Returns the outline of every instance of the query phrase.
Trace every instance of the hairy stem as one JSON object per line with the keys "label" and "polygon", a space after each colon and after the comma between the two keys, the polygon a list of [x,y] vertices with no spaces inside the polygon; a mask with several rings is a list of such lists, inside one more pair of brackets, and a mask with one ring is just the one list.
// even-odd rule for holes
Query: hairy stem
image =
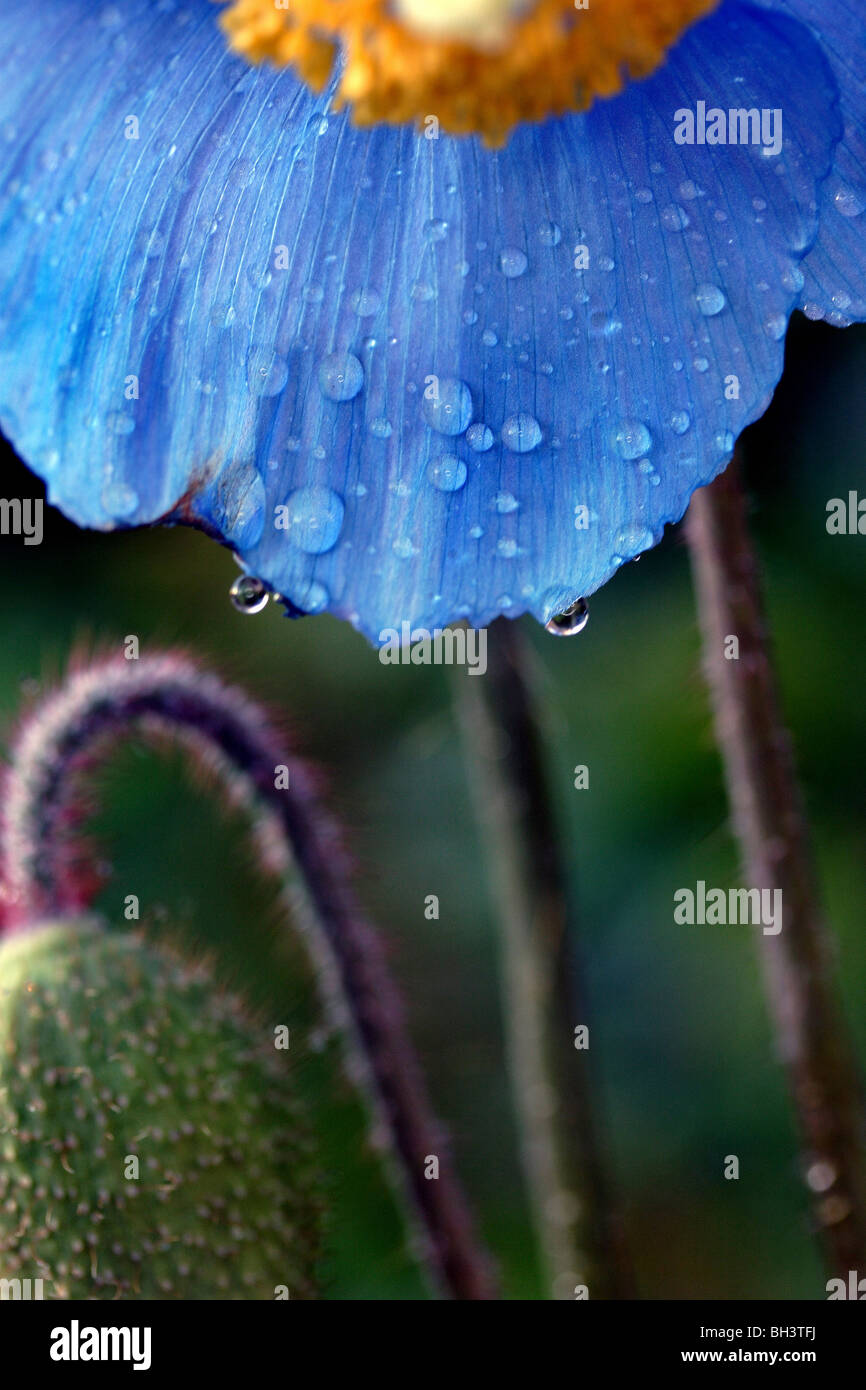
{"label": "hairy stem", "polygon": [[[261,708],[181,654],[168,653],[129,662],[113,658],[99,662],[74,676],[23,725],[5,781],[1,879],[7,925],[25,925],[46,917],[75,913],[87,904],[90,890],[80,875],[81,841],[72,833],[86,816],[86,783],[95,766],[134,727],[149,736],[182,744],[217,778],[229,800],[252,814],[259,858],[281,881],[287,904],[301,920],[328,1012],[350,1042],[353,1070],[361,1072],[377,1118],[384,1124],[399,1184],[418,1227],[426,1265],[438,1290],[462,1300],[494,1297],[488,1262],[476,1245],[472,1226],[441,1132],[432,1114],[408,1034],[399,994],[390,976],[377,932],[363,917],[350,886],[348,863],[335,828],[320,810],[311,771],[291,751]],[[439,1157],[439,1181],[424,1178],[425,1161],[430,1154]]]}
{"label": "hairy stem", "polygon": [[585,1285],[592,1298],[629,1297],[631,1284],[619,1222],[612,1205],[592,1101],[589,1049],[576,1048],[575,1029],[589,1023],[582,995],[576,949],[576,925],[545,774],[542,742],[536,719],[522,636],[516,624],[501,618],[490,628],[487,676],[461,681],[461,719],[476,771],[473,787],[480,820],[486,833],[491,882],[501,927],[504,1012],[507,1046],[523,1150],[523,1164],[543,1260],[554,1298],[574,1299],[576,1286]]}
{"label": "hairy stem", "polygon": [[[757,562],[749,533],[739,463],[736,459],[726,472],[692,499],[686,529],[694,573],[706,669],[742,865],[750,887],[782,890],[782,930],[776,935],[760,934],[764,978],[779,1057],[785,1068],[802,1139],[804,1176],[813,1201],[815,1220],[829,1269],[837,1276],[866,1269],[866,1132],[860,1081],[833,975],[833,945],[820,910],[803,801],[797,779],[790,739],[781,713],[761,597]],[[739,639],[739,659],[727,659],[730,636]]]}

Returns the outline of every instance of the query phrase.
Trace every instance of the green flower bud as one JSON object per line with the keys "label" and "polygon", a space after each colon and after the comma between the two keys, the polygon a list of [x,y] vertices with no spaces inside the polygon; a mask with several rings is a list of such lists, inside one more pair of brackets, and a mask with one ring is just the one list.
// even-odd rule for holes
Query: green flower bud
{"label": "green flower bud", "polygon": [[105,932],[93,919],[38,926],[11,936],[0,947],[0,1278],[43,1279],[45,1298],[258,1299],[315,1297],[320,1207],[312,1144],[291,1092],[287,1051],[276,1051],[266,1029],[251,1022],[237,1000],[218,989],[208,968],[189,964],[135,935]]}

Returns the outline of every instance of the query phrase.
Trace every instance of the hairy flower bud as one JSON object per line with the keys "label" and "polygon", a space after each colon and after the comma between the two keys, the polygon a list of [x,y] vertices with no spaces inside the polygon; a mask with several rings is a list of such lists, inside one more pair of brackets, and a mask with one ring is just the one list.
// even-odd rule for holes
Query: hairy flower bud
{"label": "hairy flower bud", "polygon": [[312,1146],[287,1074],[289,1052],[275,1050],[267,1032],[248,1017],[237,999],[219,989],[206,965],[193,965],[135,935],[106,932],[93,918],[43,924],[11,935],[0,947],[0,1278],[43,1279],[45,1298],[258,1299],[315,1297],[319,1231],[318,1181]]}

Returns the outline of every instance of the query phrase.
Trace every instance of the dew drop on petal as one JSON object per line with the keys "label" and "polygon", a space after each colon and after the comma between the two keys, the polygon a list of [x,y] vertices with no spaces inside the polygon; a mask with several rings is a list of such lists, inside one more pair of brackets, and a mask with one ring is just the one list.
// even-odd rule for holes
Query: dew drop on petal
{"label": "dew drop on petal", "polygon": [[381,297],[375,289],[367,288],[360,288],[353,293],[350,300],[351,307],[356,315],[360,318],[371,317],[377,313],[381,305]]}
{"label": "dew drop on petal", "polygon": [[139,495],[133,488],[124,482],[114,481],[106,483],[101,492],[101,503],[107,514],[118,519],[126,518],[134,513],[139,505]]}
{"label": "dew drop on petal", "polygon": [[261,477],[253,462],[244,462],[231,465],[220,476],[217,491],[217,504],[220,512],[219,523],[224,537],[237,550],[244,551],[257,544],[261,537],[264,528],[266,501],[265,488]]}
{"label": "dew drop on petal", "polygon": [[579,598],[566,609],[550,618],[545,626],[547,632],[558,637],[569,637],[581,633],[587,626],[589,619],[589,611],[587,601],[583,598]]}
{"label": "dew drop on petal", "polygon": [[306,554],[322,554],[333,548],[341,532],[344,516],[344,504],[341,498],[329,488],[319,485],[301,487],[289,495],[286,505],[286,533],[290,542]]}
{"label": "dew drop on petal", "polygon": [[834,194],[834,205],[841,215],[847,218],[853,218],[859,216],[864,211],[864,204],[860,197],[850,188],[842,187]]}
{"label": "dew drop on petal", "polygon": [[448,229],[448,222],[442,219],[431,219],[426,222],[424,228],[424,234],[428,241],[435,242],[439,242],[445,239]]}
{"label": "dew drop on petal", "polygon": [[661,213],[661,223],[668,231],[684,231],[689,225],[690,219],[684,209],[677,205],[671,204],[664,208]]}
{"label": "dew drop on petal", "polygon": [[555,247],[561,242],[562,236],[561,228],[554,222],[545,222],[540,225],[538,229],[538,238],[542,245],[550,247]]}
{"label": "dew drop on petal", "polygon": [[346,353],[328,355],[320,364],[318,370],[318,382],[323,395],[332,401],[343,402],[353,399],[361,391],[364,380],[364,371],[361,363],[354,355]]}
{"label": "dew drop on petal", "polygon": [[691,426],[691,418],[690,413],[684,410],[675,412],[671,417],[670,422],[671,427],[675,434],[680,436],[685,434]]}
{"label": "dew drop on petal", "polygon": [[242,575],[237,578],[232,585],[229,592],[231,601],[236,610],[246,615],[259,613],[267,606],[270,596],[270,590],[261,580],[250,575]]}
{"label": "dew drop on petal", "polygon": [[477,423],[470,426],[466,433],[466,441],[472,450],[479,453],[488,451],[492,448],[494,441],[493,433],[489,426],[482,423]]}
{"label": "dew drop on petal", "polygon": [[727,301],[725,294],[719,287],[709,283],[705,283],[698,286],[695,292],[695,299],[701,314],[706,317],[713,317],[719,314],[726,307]]}
{"label": "dew drop on petal", "polygon": [[541,441],[542,437],[541,427],[535,417],[525,412],[520,412],[507,418],[502,427],[501,436],[502,441],[506,448],[515,453],[528,453],[535,449]]}
{"label": "dew drop on petal", "polygon": [[264,397],[271,397],[280,394],[287,384],[289,372],[287,361],[271,347],[254,344],[249,351],[247,359],[247,370],[249,387],[252,393]]}
{"label": "dew drop on petal", "polygon": [[639,524],[635,524],[622,529],[617,535],[614,542],[618,553],[625,555],[635,555],[652,547],[654,542],[653,534],[649,529]]}
{"label": "dew drop on petal", "polygon": [[524,274],[528,265],[528,259],[524,252],[517,248],[509,247],[500,252],[499,265],[502,274],[508,278],[517,278]]}
{"label": "dew drop on petal", "polygon": [[500,514],[505,515],[517,511],[519,507],[519,503],[512,493],[505,491],[497,493],[493,501],[493,508]]}
{"label": "dew drop on petal", "polygon": [[428,466],[426,474],[428,481],[440,491],[448,493],[456,492],[464,486],[467,476],[467,469],[465,463],[454,455],[445,455],[432,460]]}
{"label": "dew drop on petal", "polygon": [[613,442],[615,448],[622,458],[628,461],[637,460],[650,451],[652,447],[652,437],[647,426],[641,421],[629,419],[622,421],[614,433]]}
{"label": "dew drop on petal", "polygon": [[467,429],[472,417],[472,398],[468,387],[462,380],[446,378],[439,380],[438,385],[431,395],[425,395],[422,404],[422,415],[426,423],[439,433],[452,437],[461,434]]}

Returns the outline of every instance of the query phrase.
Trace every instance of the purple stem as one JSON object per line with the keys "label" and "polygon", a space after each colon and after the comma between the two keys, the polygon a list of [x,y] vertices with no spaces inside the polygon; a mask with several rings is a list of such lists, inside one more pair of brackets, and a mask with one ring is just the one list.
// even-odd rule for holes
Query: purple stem
{"label": "purple stem", "polygon": [[[349,883],[349,864],[334,824],[322,813],[310,769],[289,751],[263,709],[182,654],[166,653],[133,661],[105,658],[77,674],[43,703],[21,728],[6,778],[0,871],[6,927],[20,927],[47,917],[73,914],[86,906],[92,889],[81,877],[81,839],[74,834],[88,811],[84,780],[133,725],[148,735],[183,745],[220,778],[230,800],[254,815],[256,848],[266,867],[287,885],[293,866],[303,887],[301,920],[328,1012],[354,1045],[351,1059],[358,1064],[376,1115],[387,1128],[404,1195],[419,1226],[428,1269],[441,1292],[458,1299],[488,1299],[496,1296],[488,1260],[474,1241],[472,1224],[409,1039],[400,997],[387,967],[378,934],[362,915]],[[425,1179],[425,1160],[431,1155],[439,1156],[439,1180]],[[280,767],[288,768],[288,789],[275,786]],[[297,889],[290,904],[297,913]]]}
{"label": "purple stem", "polygon": [[[726,472],[692,499],[686,529],[694,572],[706,670],[743,868],[750,887],[782,889],[783,929],[776,935],[760,934],[765,982],[779,1058],[785,1067],[803,1144],[803,1168],[828,1266],[836,1276],[866,1270],[866,1130],[859,1076],[834,978],[833,945],[820,909],[802,795],[798,783],[790,740],[781,712],[762,604],[757,562],[748,529],[746,504],[736,458]],[[733,635],[739,642],[739,659],[726,658],[726,644]]]}

